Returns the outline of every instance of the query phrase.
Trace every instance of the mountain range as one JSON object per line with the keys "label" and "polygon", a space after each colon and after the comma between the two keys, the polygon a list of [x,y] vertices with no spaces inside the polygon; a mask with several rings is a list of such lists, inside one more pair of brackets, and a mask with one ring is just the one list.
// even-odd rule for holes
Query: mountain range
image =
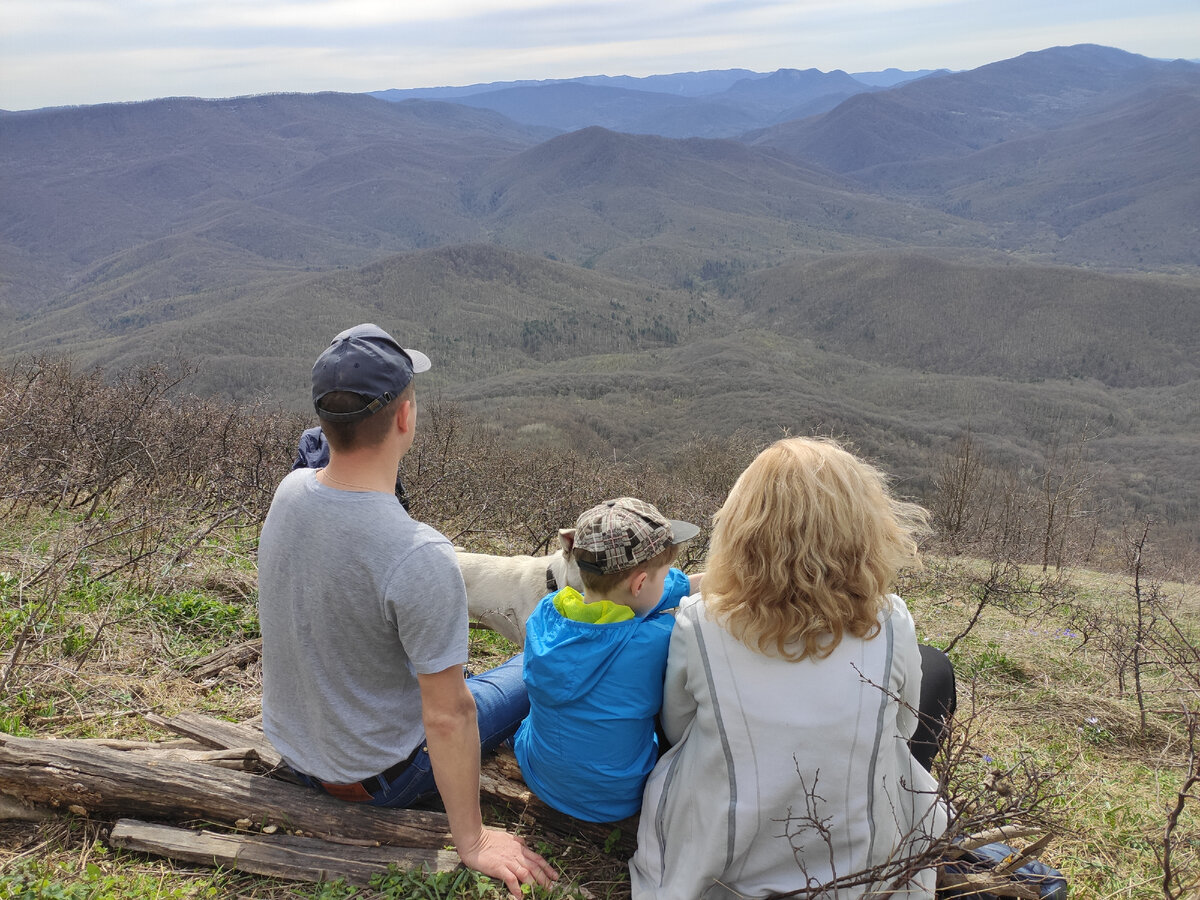
{"label": "mountain range", "polygon": [[832,109],[848,97],[933,74],[928,71],[907,73],[896,70],[852,76],[842,71],[782,69],[770,74],[735,69],[636,78],[595,76],[565,80],[483,84],[470,87],[376,91],[371,95],[394,102],[409,99],[444,99],[479,108],[493,109],[515,120],[569,131],[593,125],[624,132],[654,134],[667,137],[736,137],[748,131]]}
{"label": "mountain range", "polygon": [[188,99],[0,113],[0,353],[9,359],[51,351],[118,368],[172,353],[199,364],[194,390],[303,406],[308,365],[334,331],[358,321],[376,320],[434,356],[429,387],[518,432],[637,453],[666,452],[678,434],[826,430],[846,434],[917,486],[929,483],[936,453],[967,427],[1000,459],[1029,466],[1050,439],[1085,432],[1123,510],[1165,509],[1200,535],[1200,390],[1200,64],[1152,60],[1110,48],[1085,45],[1039,51],[964,72],[725,71],[352,94],[284,94],[215,101]]}

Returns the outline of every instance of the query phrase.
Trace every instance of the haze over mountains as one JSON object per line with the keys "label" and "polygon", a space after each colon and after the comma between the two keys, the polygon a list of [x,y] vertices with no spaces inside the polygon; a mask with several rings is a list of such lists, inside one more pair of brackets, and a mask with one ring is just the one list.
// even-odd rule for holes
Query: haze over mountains
{"label": "haze over mountains", "polygon": [[1200,375],[1200,68],[1088,45],[1044,50],[961,73],[712,72],[351,95],[277,95],[218,101],[182,99],[0,114],[0,354],[60,352],[118,367],[177,351],[202,364],[194,387],[238,397],[265,396],[301,407],[310,360],[340,327],[373,318],[435,357],[428,383],[512,428],[539,428],[552,439],[659,453],[681,432],[841,430],[919,485],[935,452],[969,425],[1001,458],[1033,460],[1053,431],[1099,433],[1092,447],[1129,509],[1149,504],[1182,520],[1200,521]]}
{"label": "haze over mountains", "polygon": [[770,74],[738,69],[684,73],[639,78],[595,76],[566,80],[487,84],[468,87],[376,91],[372,95],[392,102],[413,99],[445,99],[475,107],[491,109],[519,121],[567,130],[596,125],[624,132],[657,134],[668,137],[736,137],[750,130],[826,111],[851,96],[928,75],[929,71],[907,73],[896,70],[852,76],[840,71],[825,73],[815,69],[783,69]]}

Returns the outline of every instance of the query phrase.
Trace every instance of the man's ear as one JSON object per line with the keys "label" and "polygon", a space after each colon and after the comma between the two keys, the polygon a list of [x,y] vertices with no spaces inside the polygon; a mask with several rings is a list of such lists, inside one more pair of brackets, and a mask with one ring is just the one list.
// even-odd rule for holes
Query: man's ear
{"label": "man's ear", "polygon": [[559,529],[559,538],[561,547],[564,555],[569,555],[573,549],[574,545],[574,540],[576,532],[574,528],[568,529]]}
{"label": "man's ear", "polygon": [[412,416],[415,409],[415,401],[411,399],[402,401],[397,405],[396,418],[396,422],[399,429],[402,433],[407,433],[415,424],[415,420]]}

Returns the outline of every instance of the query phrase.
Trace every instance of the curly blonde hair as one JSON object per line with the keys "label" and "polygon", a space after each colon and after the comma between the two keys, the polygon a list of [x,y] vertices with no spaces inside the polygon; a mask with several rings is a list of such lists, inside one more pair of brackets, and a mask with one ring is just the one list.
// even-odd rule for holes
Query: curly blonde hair
{"label": "curly blonde hair", "polygon": [[716,513],[702,590],[708,608],[738,640],[759,652],[792,660],[827,657],[847,633],[867,640],[879,632],[878,616],[901,567],[919,565],[916,537],[927,528],[928,514],[920,506],[898,500],[890,492],[885,474],[828,439],[788,438],[765,449],[739,477],[722,508]]}

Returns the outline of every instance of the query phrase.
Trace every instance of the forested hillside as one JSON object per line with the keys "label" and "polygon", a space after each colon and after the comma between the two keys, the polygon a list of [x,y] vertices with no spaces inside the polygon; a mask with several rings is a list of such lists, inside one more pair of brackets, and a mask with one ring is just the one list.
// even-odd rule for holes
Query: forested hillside
{"label": "forested hillside", "polygon": [[[9,361],[56,353],[115,372],[165,356],[187,361],[192,389],[225,397],[262,399],[304,412],[308,366],[330,336],[353,322],[374,319],[435,359],[426,386],[536,447],[571,443],[634,457],[663,453],[683,436],[828,432],[853,440],[920,492],[933,481],[939,456],[969,433],[995,464],[1034,484],[1064,445],[1081,446],[1098,490],[1097,512],[1112,527],[1146,514],[1161,517],[1184,541],[1196,541],[1200,520],[1197,390],[1200,152],[1195,145],[1200,67],[1086,45],[1044,50],[967,71],[879,85],[812,70],[479,86],[394,103],[363,95],[278,95],[221,101],[173,100],[0,114],[0,351]],[[720,109],[747,117],[782,116],[776,124],[720,139],[666,137],[689,109]],[[670,126],[644,134],[578,98],[622,98]],[[575,99],[540,106],[547,119],[516,121],[482,106],[503,104],[512,117],[559,93]],[[561,134],[556,108],[587,126]],[[803,107],[855,89],[819,114]]]}

